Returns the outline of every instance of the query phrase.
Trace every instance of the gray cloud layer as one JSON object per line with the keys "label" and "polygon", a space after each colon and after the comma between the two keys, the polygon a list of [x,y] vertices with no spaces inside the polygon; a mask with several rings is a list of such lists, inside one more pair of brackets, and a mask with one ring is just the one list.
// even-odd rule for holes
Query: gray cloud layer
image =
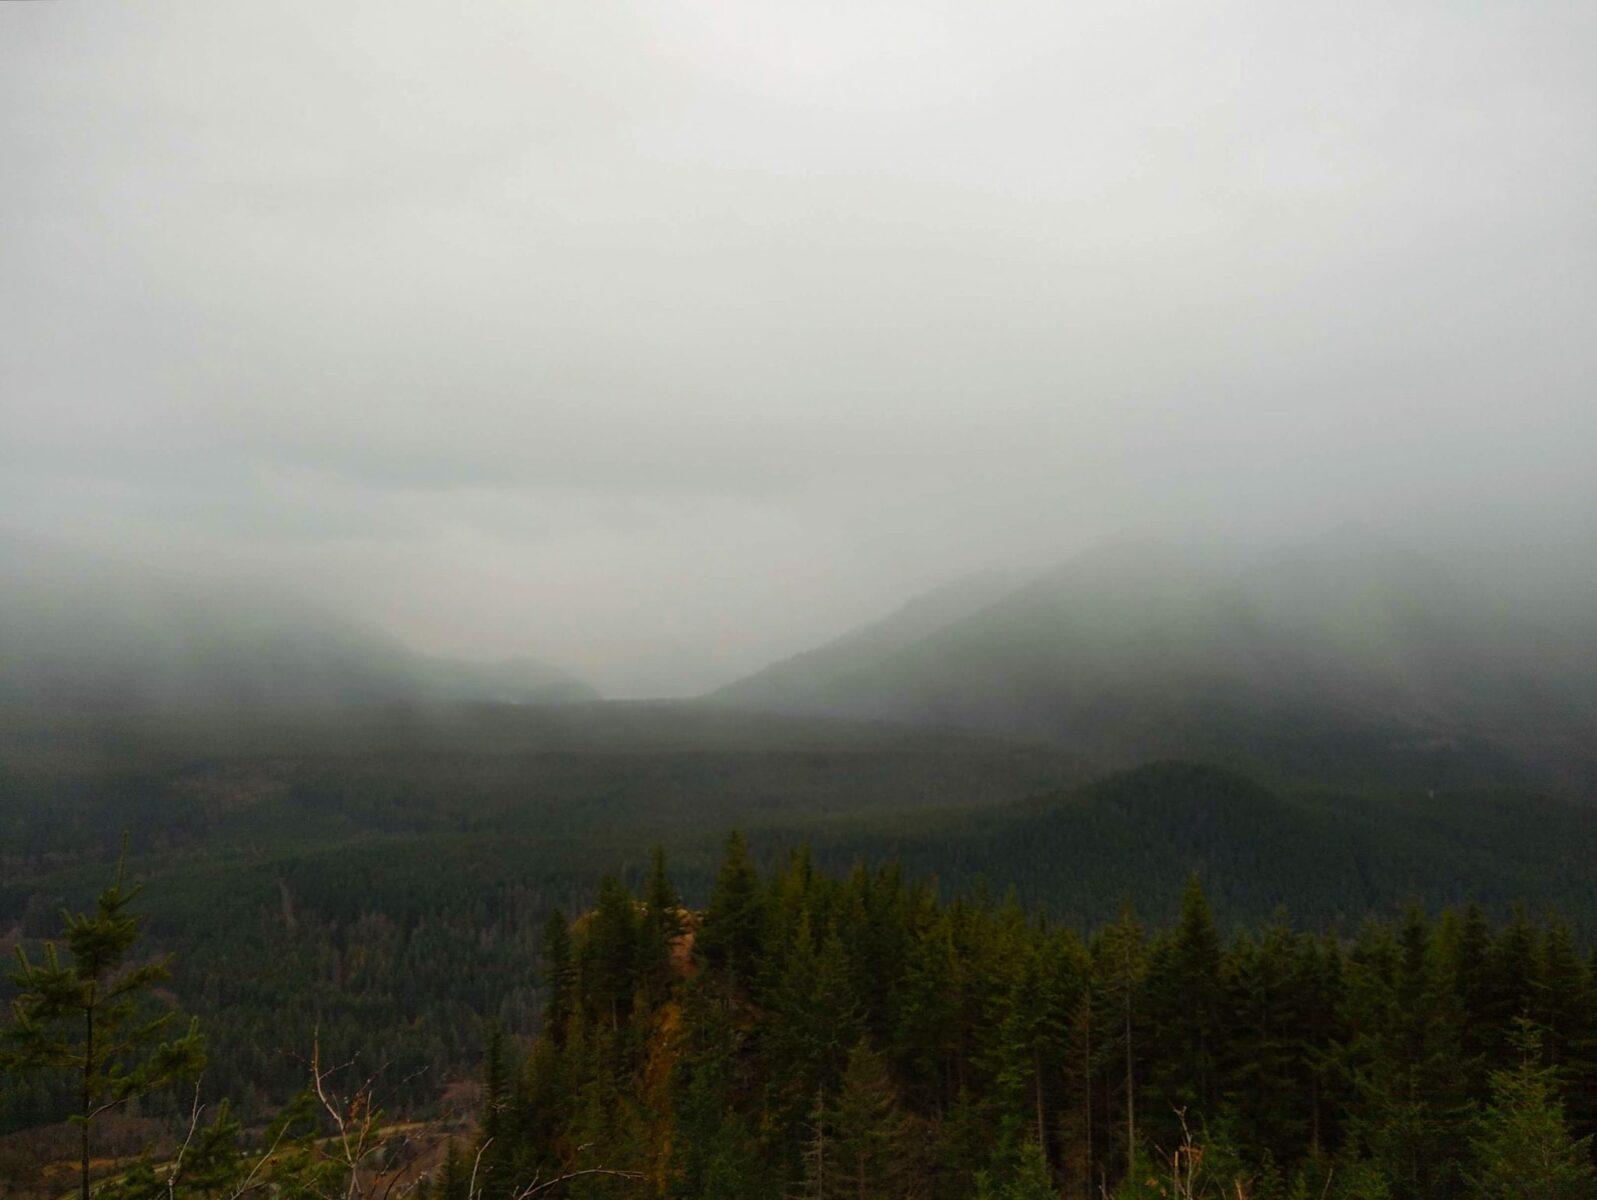
{"label": "gray cloud layer", "polygon": [[363,614],[433,652],[550,656],[615,695],[696,690],[761,665],[964,569],[1040,562],[1130,526],[1195,520],[1274,532],[1352,517],[1419,529],[1591,527],[1597,423],[1597,7],[1577,4],[729,3],[558,2],[542,4],[0,5],[0,519],[32,533],[275,579]]}

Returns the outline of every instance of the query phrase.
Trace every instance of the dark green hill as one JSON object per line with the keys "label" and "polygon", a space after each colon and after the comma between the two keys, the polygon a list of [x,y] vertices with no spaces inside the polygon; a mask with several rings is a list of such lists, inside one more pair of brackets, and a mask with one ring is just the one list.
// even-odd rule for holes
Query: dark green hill
{"label": "dark green hill", "polygon": [[896,656],[968,616],[981,611],[1013,592],[1023,581],[1004,574],[982,574],[963,578],[914,598],[898,610],[822,646],[769,666],[714,693],[714,699],[719,706],[774,711],[787,710],[789,697],[804,694],[843,697],[835,692],[839,681],[867,674],[890,663]]}
{"label": "dark green hill", "polygon": [[1597,932],[1597,813],[1580,802],[1506,794],[1391,791],[1377,794],[1277,792],[1227,768],[1170,760],[1132,769],[1068,791],[994,807],[948,811],[923,817],[912,830],[867,819],[852,829],[823,831],[817,850],[827,862],[891,852],[913,872],[935,874],[960,887],[980,877],[1001,890],[1013,885],[1024,899],[1070,917],[1091,920],[1110,918],[1125,897],[1147,912],[1165,913],[1192,872],[1201,874],[1220,913],[1236,920],[1260,920],[1280,904],[1313,925],[1361,918],[1369,912],[1391,911],[1414,898],[1431,905],[1473,898],[1500,912],[1517,903],[1555,907],[1572,916],[1587,933]]}

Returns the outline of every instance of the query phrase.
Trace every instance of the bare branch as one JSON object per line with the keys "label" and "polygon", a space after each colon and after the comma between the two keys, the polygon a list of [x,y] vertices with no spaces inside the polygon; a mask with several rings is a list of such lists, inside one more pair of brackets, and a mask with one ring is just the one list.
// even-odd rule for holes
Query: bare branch
{"label": "bare branch", "polygon": [[[390,1200],[390,1195],[399,1180],[401,1174],[397,1171],[392,1171],[388,1181],[382,1192],[381,1200]],[[420,1175],[399,1191],[397,1200],[401,1200],[419,1183]]]}
{"label": "bare branch", "polygon": [[175,1200],[177,1182],[181,1172],[184,1158],[192,1142],[198,1127],[200,1115],[203,1110],[199,1100],[201,1083],[196,1079],[191,1107],[191,1116],[185,1136],[168,1170],[166,1182],[168,1197]]}
{"label": "bare branch", "polygon": [[536,1179],[525,1187],[513,1194],[512,1200],[527,1200],[544,1192],[551,1188],[578,1178],[592,1176],[604,1176],[637,1181],[642,1181],[646,1177],[640,1172],[597,1167],[582,1169],[566,1173],[541,1182]]}
{"label": "bare branch", "polygon": [[490,1137],[484,1141],[477,1151],[474,1161],[467,1192],[468,1200],[478,1200],[479,1194],[477,1186],[478,1173],[483,1155],[494,1139]]}
{"label": "bare branch", "polygon": [[287,1134],[289,1125],[285,1122],[278,1132],[272,1144],[258,1156],[254,1164],[245,1177],[229,1196],[227,1200],[238,1200],[248,1192],[257,1174],[276,1152]]}

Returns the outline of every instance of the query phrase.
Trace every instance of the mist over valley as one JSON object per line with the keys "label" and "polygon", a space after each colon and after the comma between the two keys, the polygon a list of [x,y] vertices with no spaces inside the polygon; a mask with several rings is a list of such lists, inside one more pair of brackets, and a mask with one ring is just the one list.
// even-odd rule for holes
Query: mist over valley
{"label": "mist over valley", "polygon": [[0,1200],[1206,1200],[1597,1200],[1597,49],[1597,6],[1562,3],[972,3],[569,0],[468,6],[213,2],[202,5],[0,4],[0,954]]}

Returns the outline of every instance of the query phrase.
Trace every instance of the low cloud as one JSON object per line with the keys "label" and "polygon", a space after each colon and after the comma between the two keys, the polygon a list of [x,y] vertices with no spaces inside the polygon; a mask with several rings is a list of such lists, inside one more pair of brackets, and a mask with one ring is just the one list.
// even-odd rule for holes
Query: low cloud
{"label": "low cloud", "polygon": [[1111,4],[650,5],[602,2],[441,11],[417,4],[160,7],[5,5],[0,22],[0,508],[9,527],[79,545],[259,575],[364,617],[431,652],[549,656],[614,695],[693,691],[724,681],[969,569],[1039,565],[1126,529],[1190,520],[1273,535],[1355,519],[1466,547],[1474,534],[1591,546],[1597,182],[1597,13],[1551,2],[1469,11],[1455,4],[1298,6]]}

